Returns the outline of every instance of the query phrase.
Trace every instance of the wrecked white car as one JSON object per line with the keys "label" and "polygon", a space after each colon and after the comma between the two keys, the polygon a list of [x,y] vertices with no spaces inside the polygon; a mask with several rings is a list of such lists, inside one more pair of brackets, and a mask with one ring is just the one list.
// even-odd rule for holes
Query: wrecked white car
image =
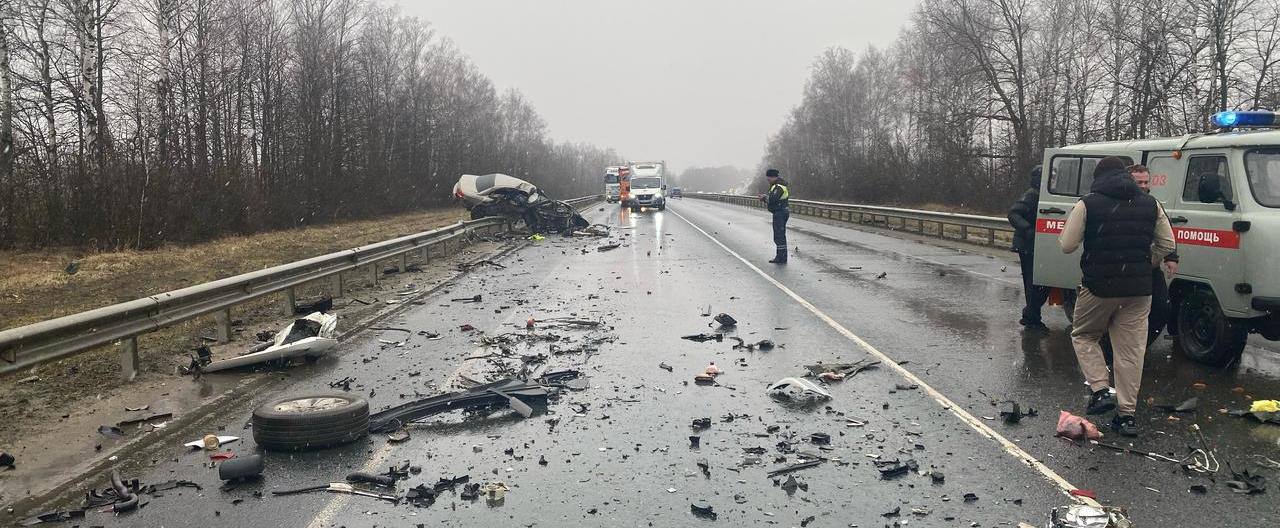
{"label": "wrecked white car", "polygon": [[585,228],[591,225],[573,207],[564,202],[548,198],[532,183],[508,175],[495,173],[483,175],[463,174],[453,188],[453,194],[456,199],[461,200],[474,219],[497,216],[509,218],[513,221],[522,221],[531,232],[562,232],[566,233]]}
{"label": "wrecked white car", "polygon": [[326,354],[338,345],[335,337],[336,331],[337,315],[315,312],[291,323],[275,335],[273,341],[248,350],[242,355],[232,358],[211,362],[198,368],[202,372],[213,372],[272,361],[285,362],[298,357],[314,358]]}
{"label": "wrecked white car", "polygon": [[802,378],[788,377],[777,381],[768,388],[768,392],[772,397],[798,402],[813,402],[829,400],[832,396],[828,392],[813,382]]}

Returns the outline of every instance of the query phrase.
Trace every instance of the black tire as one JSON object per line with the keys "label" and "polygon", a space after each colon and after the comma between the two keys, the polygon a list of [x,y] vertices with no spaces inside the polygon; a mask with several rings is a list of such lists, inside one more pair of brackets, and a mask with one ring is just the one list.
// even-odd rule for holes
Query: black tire
{"label": "black tire", "polygon": [[296,451],[318,449],[353,442],[368,434],[369,405],[366,399],[346,394],[310,394],[276,399],[259,406],[253,413],[253,435],[256,443],[265,450],[280,451]]}
{"label": "black tire", "polygon": [[1240,356],[1246,344],[1249,328],[1246,324],[1231,319],[1225,316],[1213,292],[1207,289],[1198,288],[1187,293],[1178,304],[1178,331],[1175,347],[1187,358],[1202,364],[1218,367],[1226,366]]}

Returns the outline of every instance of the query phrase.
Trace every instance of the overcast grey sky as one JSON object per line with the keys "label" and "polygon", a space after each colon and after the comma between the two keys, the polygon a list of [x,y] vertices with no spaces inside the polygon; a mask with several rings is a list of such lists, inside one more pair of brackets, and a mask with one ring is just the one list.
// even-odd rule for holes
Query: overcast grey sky
{"label": "overcast grey sky", "polygon": [[753,169],[761,158],[765,141],[784,121],[788,110],[798,103],[811,61],[826,47],[840,45],[859,51],[868,44],[887,46],[893,43],[917,2],[911,0],[399,0],[405,11],[431,22],[441,35],[449,37],[502,89],[517,87],[543,116],[554,139],[587,142],[615,148],[632,159],[666,159],[676,171],[694,165],[731,164]]}

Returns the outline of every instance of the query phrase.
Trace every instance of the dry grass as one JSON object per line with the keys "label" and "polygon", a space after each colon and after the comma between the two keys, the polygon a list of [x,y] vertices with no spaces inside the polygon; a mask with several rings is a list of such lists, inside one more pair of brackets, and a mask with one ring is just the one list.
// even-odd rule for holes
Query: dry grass
{"label": "dry grass", "polygon": [[[90,253],[71,248],[59,248],[37,251],[0,251],[0,328],[9,328],[96,308],[293,261],[426,230],[461,220],[464,215],[460,209],[441,209],[369,220],[227,238],[189,246],[171,246],[155,250]],[[64,270],[74,259],[80,266],[74,275]]]}

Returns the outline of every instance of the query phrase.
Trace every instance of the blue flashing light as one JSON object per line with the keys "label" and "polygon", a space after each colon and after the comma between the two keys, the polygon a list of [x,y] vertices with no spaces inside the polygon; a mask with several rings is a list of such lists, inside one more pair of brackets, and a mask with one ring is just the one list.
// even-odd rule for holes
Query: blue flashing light
{"label": "blue flashing light", "polygon": [[1277,125],[1277,114],[1270,111],[1224,111],[1213,114],[1212,121],[1216,127],[1227,129],[1245,127],[1269,127]]}

